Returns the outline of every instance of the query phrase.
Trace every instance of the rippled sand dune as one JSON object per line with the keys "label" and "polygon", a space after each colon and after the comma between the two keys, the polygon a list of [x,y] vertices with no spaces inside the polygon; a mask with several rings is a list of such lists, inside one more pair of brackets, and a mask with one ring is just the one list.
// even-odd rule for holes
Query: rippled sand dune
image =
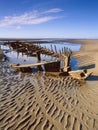
{"label": "rippled sand dune", "polygon": [[54,78],[40,75],[36,75],[21,77],[21,78],[17,75],[15,76],[11,76],[8,78],[4,78],[3,81],[0,86],[0,91],[1,95],[0,102],[0,126],[1,130],[97,130],[98,128],[98,87],[97,89],[93,89],[88,87],[85,82],[81,82],[78,80],[71,78],[72,77]]}

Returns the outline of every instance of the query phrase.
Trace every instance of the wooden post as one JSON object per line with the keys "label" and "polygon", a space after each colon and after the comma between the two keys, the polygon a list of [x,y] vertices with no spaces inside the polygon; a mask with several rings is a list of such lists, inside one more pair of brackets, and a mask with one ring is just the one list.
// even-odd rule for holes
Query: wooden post
{"label": "wooden post", "polygon": [[38,62],[41,61],[40,52],[36,52],[36,54]]}
{"label": "wooden post", "polygon": [[52,44],[51,45],[51,51],[53,51]]}
{"label": "wooden post", "polygon": [[64,64],[64,70],[63,68],[64,72],[67,72],[71,70],[70,65],[70,54],[66,56],[63,56],[64,60],[63,58]]}
{"label": "wooden post", "polygon": [[55,52],[57,53],[56,45],[54,46],[55,48]]}
{"label": "wooden post", "polygon": [[[42,61],[41,60],[40,53],[39,51],[37,52],[36,53],[36,54],[38,62]],[[39,71],[43,71],[42,66],[40,65],[38,66],[37,67]]]}
{"label": "wooden post", "polygon": [[67,56],[66,59],[66,67],[70,66],[70,56]]}

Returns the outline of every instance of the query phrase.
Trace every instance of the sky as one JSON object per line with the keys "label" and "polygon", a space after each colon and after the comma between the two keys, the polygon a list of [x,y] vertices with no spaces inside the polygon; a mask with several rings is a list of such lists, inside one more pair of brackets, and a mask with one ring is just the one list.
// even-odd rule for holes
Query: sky
{"label": "sky", "polygon": [[94,38],[98,38],[98,0],[0,0],[0,38],[90,38],[90,39]]}

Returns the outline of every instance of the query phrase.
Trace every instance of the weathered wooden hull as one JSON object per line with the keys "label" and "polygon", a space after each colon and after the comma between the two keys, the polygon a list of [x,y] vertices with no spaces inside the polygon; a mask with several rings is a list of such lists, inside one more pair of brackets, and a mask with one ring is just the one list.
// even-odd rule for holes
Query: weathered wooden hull
{"label": "weathered wooden hull", "polygon": [[70,71],[68,72],[70,76],[72,76],[74,78],[81,80],[87,79],[92,73],[93,72],[87,72],[87,70],[77,70],[73,71]]}

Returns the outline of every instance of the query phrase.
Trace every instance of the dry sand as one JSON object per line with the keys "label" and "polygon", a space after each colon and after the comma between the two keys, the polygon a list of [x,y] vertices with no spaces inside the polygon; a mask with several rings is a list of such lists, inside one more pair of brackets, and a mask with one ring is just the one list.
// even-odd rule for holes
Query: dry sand
{"label": "dry sand", "polygon": [[80,42],[84,44],[82,45],[79,52],[75,52],[73,55],[73,57],[77,58],[79,60],[79,64],[78,65],[83,68],[86,69],[84,68],[88,69],[89,72],[93,72],[92,76],[91,76],[87,82],[88,84],[94,87],[98,87],[98,40],[76,40],[76,42]]}
{"label": "dry sand", "polygon": [[[44,75],[41,74],[41,73],[33,75],[26,75],[22,76],[19,74],[7,74],[9,72],[7,66],[4,73],[2,71],[0,78],[0,129],[3,130],[98,130],[98,82],[97,75],[98,77],[97,70],[97,50],[95,53],[95,49],[92,50],[92,44],[83,44],[83,45],[80,52],[74,53],[73,56],[78,58],[79,60],[79,65],[89,67],[89,71],[94,71],[93,75],[90,80],[85,81],[81,81],[74,79],[71,77],[61,77],[63,78],[56,77],[52,77]],[[95,64],[94,68],[90,69],[89,65]],[[88,46],[91,50],[87,50]],[[2,63],[0,67],[3,67]],[[5,76],[5,72],[7,72],[6,75]],[[85,51],[86,46],[87,48]],[[84,63],[83,61],[84,58]]]}

